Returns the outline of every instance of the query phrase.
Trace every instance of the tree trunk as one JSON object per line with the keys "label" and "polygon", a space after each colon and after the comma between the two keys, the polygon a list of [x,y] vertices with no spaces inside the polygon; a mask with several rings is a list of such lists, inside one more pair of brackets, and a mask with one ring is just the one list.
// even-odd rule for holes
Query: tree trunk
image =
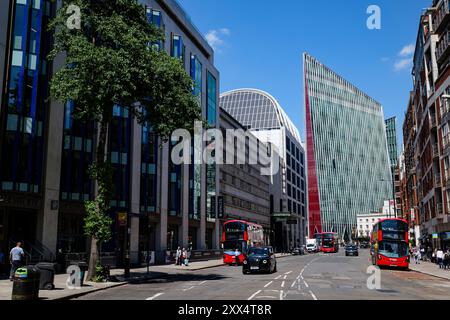
{"label": "tree trunk", "polygon": [[[106,159],[106,149],[107,139],[109,124],[109,115],[103,115],[102,119],[99,123],[99,131],[97,148],[96,153],[96,157],[95,164],[97,168],[97,172],[99,172],[99,169],[105,167]],[[92,234],[91,239],[91,248],[89,262],[87,279],[90,281],[96,276],[96,269],[100,256],[101,248],[101,244],[96,236]],[[106,191],[99,187],[99,179],[105,179],[104,175],[96,173],[98,174],[94,180],[95,186],[95,194],[96,200],[100,193]],[[97,209],[99,215],[105,214],[104,209],[100,207],[97,202]]]}
{"label": "tree trunk", "polygon": [[96,269],[97,263],[99,259],[99,245],[98,241],[95,237],[91,237],[91,244],[89,262],[88,272],[86,277],[87,281],[92,281],[93,279],[96,275]]}

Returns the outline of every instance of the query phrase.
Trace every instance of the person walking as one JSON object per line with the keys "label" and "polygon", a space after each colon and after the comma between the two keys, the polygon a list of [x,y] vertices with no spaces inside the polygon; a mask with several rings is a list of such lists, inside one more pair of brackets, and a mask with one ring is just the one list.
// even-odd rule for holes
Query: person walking
{"label": "person walking", "polygon": [[420,264],[420,262],[419,262],[421,258],[421,253],[419,249],[416,249],[414,253],[414,258],[415,264]]}
{"label": "person walking", "polygon": [[175,259],[176,257],[175,261],[176,259],[175,263],[177,266],[181,265],[181,258],[182,252],[180,247],[178,247],[176,251],[176,254]]}
{"label": "person walking", "polygon": [[437,253],[436,255],[438,264],[440,269],[443,269],[443,265],[444,253],[442,249],[438,249]]}
{"label": "person walking", "polygon": [[446,270],[450,269],[450,251],[448,248],[444,254],[443,263],[444,270]]}
{"label": "person walking", "polygon": [[21,247],[21,242],[17,242],[16,246],[10,250],[10,256],[11,267],[10,274],[10,280],[13,281],[14,275],[17,269],[22,266],[22,260],[24,256],[24,252],[22,248]]}

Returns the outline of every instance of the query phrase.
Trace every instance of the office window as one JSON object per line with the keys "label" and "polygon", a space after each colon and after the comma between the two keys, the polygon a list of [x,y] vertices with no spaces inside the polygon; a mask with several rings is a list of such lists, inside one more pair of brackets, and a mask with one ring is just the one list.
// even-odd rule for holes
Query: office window
{"label": "office window", "polygon": [[208,71],[207,84],[208,95],[207,104],[207,116],[208,124],[214,126],[216,123],[217,101],[217,90],[216,86],[217,86],[215,77],[209,72]]}

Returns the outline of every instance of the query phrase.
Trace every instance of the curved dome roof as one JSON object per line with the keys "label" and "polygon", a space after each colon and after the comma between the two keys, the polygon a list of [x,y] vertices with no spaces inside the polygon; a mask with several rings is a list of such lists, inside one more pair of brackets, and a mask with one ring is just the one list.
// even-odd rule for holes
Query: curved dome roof
{"label": "curved dome roof", "polygon": [[301,138],[298,130],[275,98],[267,92],[257,89],[237,89],[222,94],[220,97],[220,106],[244,126],[252,130],[273,130],[285,127],[298,142],[301,143]]}

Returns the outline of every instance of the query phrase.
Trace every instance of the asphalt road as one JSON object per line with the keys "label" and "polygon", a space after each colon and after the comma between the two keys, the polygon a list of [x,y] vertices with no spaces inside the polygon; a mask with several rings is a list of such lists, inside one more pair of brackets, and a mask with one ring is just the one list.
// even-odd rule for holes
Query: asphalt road
{"label": "asphalt road", "polygon": [[342,249],[339,253],[326,255],[321,253],[302,256],[295,256],[279,259],[277,264],[278,272],[274,274],[262,274],[242,275],[242,267],[234,267],[226,266],[190,272],[181,272],[164,275],[160,279],[156,279],[142,283],[130,284],[80,297],[79,300],[252,300],[256,301],[271,300],[391,300],[405,299],[424,300],[450,299],[450,281],[437,278],[411,271],[381,270],[381,288],[372,290],[368,288],[367,283],[369,276],[368,269],[369,265],[369,250],[360,250],[360,257],[345,257]]}

